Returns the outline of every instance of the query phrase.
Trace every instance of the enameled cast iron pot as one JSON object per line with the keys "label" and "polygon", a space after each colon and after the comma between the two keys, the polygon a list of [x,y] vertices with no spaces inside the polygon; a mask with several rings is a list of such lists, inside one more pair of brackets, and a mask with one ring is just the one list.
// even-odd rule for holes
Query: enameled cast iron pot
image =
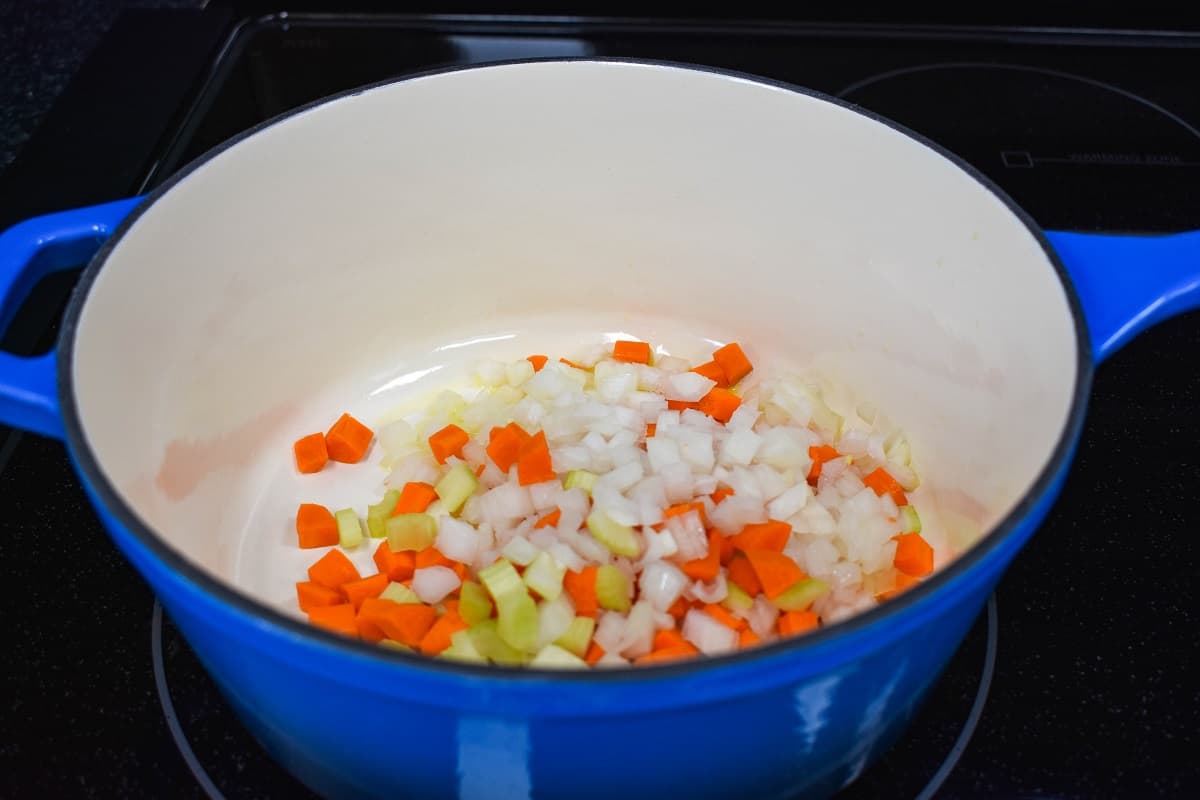
{"label": "enameled cast iron pot", "polygon": [[[1141,238],[1043,232],[991,183],[949,153],[888,121],[823,95],[742,75],[659,63],[556,59],[433,72],[353,92],[283,115],[203,157],[150,196],[28,220],[0,236],[0,325],[42,273],[91,260],[71,303],[56,353],[30,360],[0,354],[0,421],[64,439],[88,493],[116,543],[149,583],[243,720],[279,762],[318,792],[334,797],[779,797],[829,793],[853,778],[898,735],[973,621],[1003,571],[1055,501],[1080,431],[1095,364],[1146,325],[1198,302],[1200,233]],[[776,350],[821,370],[883,408],[907,430],[922,478],[921,511],[976,527],[979,542],[917,589],[865,614],[810,635],[739,654],[654,668],[570,674],[464,666],[381,650],[316,630],[282,610],[288,587],[309,560],[286,536],[295,499],[358,482],[361,507],[382,475],[343,470],[326,483],[300,484],[289,463],[289,442],[347,409],[364,417],[474,353],[479,342],[507,342],[515,355],[556,349],[544,332],[595,333],[597,325],[654,339],[678,331]],[[277,576],[258,562],[283,562]]]}

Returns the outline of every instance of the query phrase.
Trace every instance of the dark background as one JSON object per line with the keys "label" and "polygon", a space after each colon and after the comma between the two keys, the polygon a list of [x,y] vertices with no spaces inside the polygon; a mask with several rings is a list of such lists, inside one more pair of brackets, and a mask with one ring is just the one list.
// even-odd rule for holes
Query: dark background
{"label": "dark background", "polygon": [[[1140,339],[1099,369],[1079,456],[1055,512],[1014,564],[999,590],[1001,652],[994,693],[1019,708],[988,707],[968,754],[946,787],[945,797],[1009,797],[1019,785],[1027,797],[1184,797],[1200,783],[1196,682],[1179,679],[1199,662],[1194,582],[1198,550],[1195,540],[1167,539],[1165,532],[1196,515],[1187,496],[1197,486],[1200,416],[1180,417],[1178,409],[1200,407],[1196,328],[1176,319]],[[34,597],[5,593],[0,722],[0,798],[33,796],[31,786],[45,786],[44,796],[199,797],[199,790],[169,738],[150,672],[150,592],[95,527],[59,445],[26,436],[16,455],[26,469],[0,473],[0,506],[9,519],[36,520],[35,528],[63,535],[70,548],[5,547],[0,575],[29,574],[39,593],[67,593],[78,600],[78,616],[68,621],[43,618]],[[0,229],[21,216],[61,208],[61,189],[74,170],[113,170],[123,147],[145,143],[106,142],[113,159],[63,151],[58,190],[40,197],[21,173],[21,150],[121,12],[126,21],[162,8],[192,10],[171,24],[203,26],[220,2],[176,1],[56,0],[23,3],[0,0]],[[791,3],[791,16],[815,20],[1199,30],[1197,3],[1017,3],[977,4]],[[163,647],[178,706],[199,756],[224,763],[222,789],[253,786],[262,764],[249,756],[255,746],[221,705],[168,623]],[[340,8],[401,11],[645,14],[650,4],[580,3],[342,3]],[[1111,591],[1101,596],[1072,596],[1070,574],[1057,573],[1063,548],[1079,549],[1073,569],[1111,576]],[[1173,620],[1188,646],[1172,649],[1127,622],[1145,613]],[[766,4],[739,3],[729,7],[687,8],[690,16],[761,18]],[[1166,654],[1161,670],[1140,660],[1126,670],[1112,652],[1157,649]],[[1130,441],[1139,442],[1141,462],[1156,465],[1149,473],[1126,475],[1119,470]],[[1143,608],[1142,585],[1165,579],[1174,602]],[[133,94],[95,112],[138,117],[143,98]],[[251,14],[314,8],[318,3],[241,3]],[[191,79],[148,59],[144,83]],[[1077,604],[1110,609],[1111,628],[1098,632]],[[99,598],[139,609],[136,620],[111,621]],[[23,679],[46,676],[39,686],[69,686],[59,698],[34,697]],[[942,687],[968,705],[975,691],[974,672],[966,681]],[[1072,510],[1087,507],[1104,526],[1084,529]],[[995,725],[1001,711],[1028,720],[1028,728]],[[1117,753],[1089,748],[1090,737],[1129,746]],[[978,660],[981,645],[978,630],[964,647],[962,658]],[[47,148],[88,137],[59,129]],[[1098,699],[1086,688],[1100,684],[1126,688]],[[1068,744],[1048,755],[1037,744],[1051,738]],[[1166,375],[1191,375],[1183,395]],[[90,704],[96,686],[105,687],[108,703]],[[140,27],[124,25],[122,34],[135,42]],[[98,583],[95,574],[116,575],[120,584]],[[30,487],[27,476],[36,475],[53,486]],[[1005,644],[1023,640],[1039,643],[1021,650]],[[1138,387],[1138,404],[1130,405],[1128,386]],[[1048,665],[1069,665],[1066,674],[1049,672]],[[50,704],[58,709],[51,719],[38,714]],[[71,205],[110,199],[80,196]]]}

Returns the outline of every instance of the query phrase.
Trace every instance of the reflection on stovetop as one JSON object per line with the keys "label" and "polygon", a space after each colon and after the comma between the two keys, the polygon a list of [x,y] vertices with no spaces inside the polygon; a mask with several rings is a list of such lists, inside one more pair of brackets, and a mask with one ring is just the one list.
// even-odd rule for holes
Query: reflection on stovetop
{"label": "reflection on stovetop", "polygon": [[[246,24],[224,50],[210,78],[154,158],[149,185],[231,135],[314,98],[401,74],[497,59],[552,56],[645,57],[740,70],[826,92],[893,119],[966,159],[1048,227],[1152,231],[1200,228],[1200,204],[1188,190],[1200,173],[1199,38],[1014,32],[976,33],[796,26],[720,28],[706,25],[460,20],[345,21],[294,17]],[[1200,795],[1200,769],[1193,758],[1199,710],[1192,664],[1200,663],[1192,585],[1197,569],[1195,490],[1200,422],[1200,364],[1178,354],[1200,352],[1200,315],[1192,314],[1145,335],[1099,370],[1088,424],[1060,503],[1017,561],[901,742],[843,793],[848,797],[922,797],[940,785],[939,797]],[[0,451],[0,488],[11,524],[0,542],[0,558],[23,560],[12,589],[30,609],[6,615],[9,637],[24,646],[10,677],[19,691],[0,795],[83,794],[142,796],[293,797],[305,791],[267,757],[236,719],[181,638],[99,527],[58,443],[25,436]],[[22,313],[52,320],[71,284],[45,286]],[[68,541],[44,532],[71,532]]]}

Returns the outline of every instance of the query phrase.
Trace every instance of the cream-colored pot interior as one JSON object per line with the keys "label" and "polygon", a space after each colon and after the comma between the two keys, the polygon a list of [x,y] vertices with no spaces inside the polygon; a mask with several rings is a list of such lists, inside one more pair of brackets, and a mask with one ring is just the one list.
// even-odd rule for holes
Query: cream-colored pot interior
{"label": "cream-colored pot interior", "polygon": [[666,66],[613,62],[543,62],[479,68],[406,80],[328,102],[270,126],[208,159],[155,201],[116,245],[90,291],[78,328],[72,375],[85,437],[114,486],[147,525],[196,563],[267,603],[296,612],[293,585],[314,557],[296,547],[292,516],[298,501],[364,507],[378,499],[384,474],[375,464],[335,465],[317,476],[296,475],[289,444],[300,435],[325,428],[344,410],[374,425],[391,409],[458,381],[479,355],[565,354],[571,346],[614,334],[638,336],[689,357],[705,356],[714,341],[742,341],[763,369],[780,364],[817,368],[855,397],[870,400],[907,431],[923,484],[917,496],[939,548],[996,523],[1028,490],[1055,447],[1068,414],[1076,375],[1076,336],[1064,288],[1036,239],[1002,201],[937,152],[877,121],[824,100],[732,76]]}

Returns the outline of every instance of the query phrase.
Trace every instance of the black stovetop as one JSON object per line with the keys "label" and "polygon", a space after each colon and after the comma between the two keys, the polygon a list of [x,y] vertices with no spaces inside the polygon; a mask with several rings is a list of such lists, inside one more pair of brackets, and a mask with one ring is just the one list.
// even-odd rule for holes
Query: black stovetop
{"label": "black stovetop", "polygon": [[[835,94],[902,122],[965,157],[997,182],[1046,227],[1115,231],[1200,230],[1200,34],[1022,28],[510,17],[383,17],[292,14],[249,20],[220,5],[203,11],[129,14],[111,31],[14,166],[0,180],[0,227],[29,214],[135,194],[164,180],[188,159],[265,118],[326,94],[399,74],[446,65],[535,56],[633,56],[706,64],[765,75]],[[1100,368],[1075,467],[1050,518],[1017,560],[902,742],[844,793],[848,797],[991,797],[1200,796],[1200,691],[1196,599],[1200,416],[1200,314],[1192,312],[1143,336]],[[0,491],[6,520],[0,540],[0,573],[8,595],[3,616],[7,710],[0,722],[0,796],[293,797],[305,792],[269,759],[237,721],[136,573],[126,565],[97,523],[59,443],[0,430]],[[39,285],[4,340],[6,348],[30,353],[48,347],[74,273]]]}

